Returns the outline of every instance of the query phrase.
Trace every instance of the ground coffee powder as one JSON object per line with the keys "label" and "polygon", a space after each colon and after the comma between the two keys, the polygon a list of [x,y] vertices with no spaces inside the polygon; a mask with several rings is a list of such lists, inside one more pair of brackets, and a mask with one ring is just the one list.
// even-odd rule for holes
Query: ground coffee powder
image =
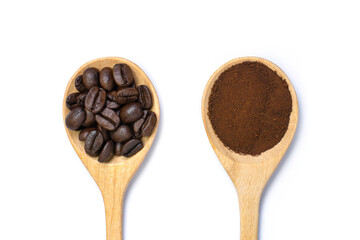
{"label": "ground coffee powder", "polygon": [[259,62],[244,62],[233,66],[223,72],[215,82],[212,88],[209,100],[208,114],[213,128],[216,134],[225,146],[237,153],[254,155],[258,155],[267,150],[275,146],[282,138],[287,130],[292,109],[292,100],[287,84],[276,72]]}

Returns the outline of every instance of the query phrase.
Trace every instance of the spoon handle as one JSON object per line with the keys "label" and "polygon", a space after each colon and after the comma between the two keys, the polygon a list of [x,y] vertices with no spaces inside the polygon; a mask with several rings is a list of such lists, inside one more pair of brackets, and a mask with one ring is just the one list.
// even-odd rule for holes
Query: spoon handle
{"label": "spoon handle", "polygon": [[120,168],[109,167],[100,175],[102,176],[101,181],[98,181],[100,189],[102,193],[103,198],[105,207],[106,221],[106,230],[107,240],[122,240],[123,236],[122,226],[123,218],[123,202],[128,183],[130,178],[127,177],[126,174],[119,172]]}
{"label": "spoon handle", "polygon": [[239,194],[238,199],[239,197],[240,217],[240,231],[241,229],[240,238],[242,240],[257,240],[258,238],[258,225],[259,207],[260,197],[256,195],[254,196],[248,194],[242,195]]}
{"label": "spoon handle", "polygon": [[105,206],[106,222],[106,230],[107,240],[122,240],[122,222],[123,204],[123,200],[124,192],[120,193],[117,191],[113,191],[112,193],[110,192],[105,193],[107,194],[103,194],[104,202]]}

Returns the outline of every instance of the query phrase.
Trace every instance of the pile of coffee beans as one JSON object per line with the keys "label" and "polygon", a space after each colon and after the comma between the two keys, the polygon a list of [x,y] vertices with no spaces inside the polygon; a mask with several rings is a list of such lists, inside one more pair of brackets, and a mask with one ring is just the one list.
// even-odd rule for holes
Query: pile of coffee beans
{"label": "pile of coffee beans", "polygon": [[79,91],[69,95],[66,99],[66,105],[70,111],[65,120],[66,127],[71,130],[79,130],[79,140],[84,141],[85,145],[84,147],[87,154],[93,157],[98,157],[98,161],[102,163],[109,162],[114,154],[120,156],[131,157],[143,148],[143,144],[141,138],[150,136],[157,122],[157,118],[154,112],[150,111],[153,104],[151,92],[148,87],[144,85],[136,86],[131,68],[125,64],[116,64],[112,68],[106,67],[100,70],[93,68],[88,68],[80,75],[75,79],[75,88]]}

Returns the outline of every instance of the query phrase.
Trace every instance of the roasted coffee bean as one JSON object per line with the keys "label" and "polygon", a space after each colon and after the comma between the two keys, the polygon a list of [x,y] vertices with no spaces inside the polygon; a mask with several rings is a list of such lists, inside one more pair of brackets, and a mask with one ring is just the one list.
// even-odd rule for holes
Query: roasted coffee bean
{"label": "roasted coffee bean", "polygon": [[112,100],[110,101],[115,101],[116,99],[116,91],[110,91],[112,92],[108,92],[107,95],[107,99]]}
{"label": "roasted coffee bean", "polygon": [[132,126],[133,126],[133,129],[135,137],[141,137],[141,128],[146,119],[147,116],[149,112],[148,110],[144,110],[144,112],[142,118],[141,118],[134,122]]}
{"label": "roasted coffee bean", "polygon": [[113,78],[113,72],[111,68],[107,67],[104,67],[100,72],[100,80],[99,78],[100,86],[103,88],[108,91],[110,91],[114,88],[115,84]]}
{"label": "roasted coffee bean", "polygon": [[70,111],[68,115],[67,115],[65,119],[65,123],[67,127],[68,128],[72,130],[77,130],[81,127],[83,122],[85,121],[86,115],[86,114],[83,108],[79,107],[77,107]]}
{"label": "roasted coffee bean", "polygon": [[143,109],[140,103],[136,102],[131,102],[133,103],[129,103],[120,108],[120,119],[125,123],[132,123],[139,119],[143,116]]}
{"label": "roasted coffee bean", "polygon": [[95,118],[95,114],[94,114],[86,109],[85,110],[86,116],[85,120],[82,125],[85,127],[90,127],[95,125],[96,123]]}
{"label": "roasted coffee bean", "polygon": [[154,112],[150,112],[150,113],[147,117],[144,123],[141,127],[141,136],[144,137],[150,136],[153,130],[156,125],[157,120],[156,116]]}
{"label": "roasted coffee bean", "polygon": [[136,88],[136,85],[134,80],[133,83],[128,87]]}
{"label": "roasted coffee bean", "polygon": [[121,143],[115,143],[115,155],[120,156],[121,156],[121,152],[123,144]]}
{"label": "roasted coffee bean", "polygon": [[83,81],[83,77],[84,76],[80,75],[75,79],[75,88],[81,93],[86,91],[86,89]]}
{"label": "roasted coffee bean", "polygon": [[139,94],[137,89],[136,88],[128,87],[127,88],[123,88],[117,91],[116,93],[116,97],[115,99],[117,103],[121,104],[125,104],[131,102],[137,101],[138,99],[138,94]]}
{"label": "roasted coffee bean", "polygon": [[75,88],[79,91],[69,95],[65,101],[67,107],[71,110],[65,119],[65,124],[71,130],[81,130],[78,136],[80,141],[85,141],[85,150],[87,154],[93,157],[99,156],[98,161],[102,163],[109,162],[114,154],[120,156],[131,157],[144,147],[140,137],[147,137],[151,135],[157,123],[157,118],[155,114],[149,110],[153,105],[153,101],[150,89],[144,85],[137,86],[131,68],[125,64],[116,64],[113,68],[105,67],[100,70],[92,67],[85,70],[82,75],[78,75],[74,82]]}
{"label": "roasted coffee bean", "polygon": [[138,152],[143,148],[143,145],[140,139],[132,139],[128,141],[122,146],[120,154],[126,156],[126,157],[130,157],[134,155]]}
{"label": "roasted coffee bean", "polygon": [[106,108],[105,109],[95,116],[96,122],[102,127],[110,131],[112,131],[116,129],[119,126],[120,122],[120,118],[112,109]]}
{"label": "roasted coffee bean", "polygon": [[81,130],[79,134],[79,140],[81,141],[85,141],[88,135],[91,131],[96,130],[96,128],[86,128],[82,130]]}
{"label": "roasted coffee bean", "polygon": [[151,93],[147,86],[143,85],[141,85],[137,87],[137,89],[139,93],[139,101],[145,110],[146,109],[150,109],[152,106],[153,105]]}
{"label": "roasted coffee bean", "polygon": [[84,107],[85,105],[85,101],[87,96],[87,92],[83,92],[82,94],[81,92],[77,98],[77,104],[80,106]]}
{"label": "roasted coffee bean", "polygon": [[106,141],[110,140],[110,135],[109,131],[99,125],[97,125],[97,129],[102,135],[104,139],[104,141]]}
{"label": "roasted coffee bean", "polygon": [[98,69],[94,68],[87,68],[83,73],[83,82],[86,89],[89,90],[93,87],[95,86],[99,86],[99,73]]}
{"label": "roasted coffee bean", "polygon": [[77,107],[78,107],[78,96],[81,94],[77,93],[71,93],[66,99],[66,105],[69,110],[71,110]]}
{"label": "roasted coffee bean", "polygon": [[122,124],[116,130],[111,132],[110,135],[112,140],[116,142],[121,143],[126,141],[132,138],[133,136],[133,135],[132,131],[128,125]]}
{"label": "roasted coffee bean", "polygon": [[131,69],[128,65],[124,64],[115,64],[113,68],[113,76],[116,84],[120,87],[125,87],[130,86],[133,82],[134,80],[133,75]]}
{"label": "roasted coffee bean", "polygon": [[136,137],[141,137],[141,127],[145,121],[146,120],[142,118],[133,123],[133,128],[135,138]]}
{"label": "roasted coffee bean", "polygon": [[97,113],[101,111],[104,107],[106,102],[106,91],[102,88],[100,88],[96,86],[96,87],[91,88],[86,97],[85,102],[85,108],[93,113]]}
{"label": "roasted coffee bean", "polygon": [[[84,104],[87,93],[85,92],[83,93],[74,93],[69,95],[66,102],[69,109],[71,110],[77,107],[84,107]],[[76,99],[73,98],[77,97],[76,98]],[[76,100],[76,104],[75,102]]]}
{"label": "roasted coffee bean", "polygon": [[101,148],[104,142],[104,140],[102,134],[98,131],[96,130],[92,130],[90,133],[89,132],[85,141],[85,145],[84,147],[87,154],[93,157],[99,156]]}
{"label": "roasted coffee bean", "polygon": [[120,108],[121,105],[116,102],[110,100],[106,100],[106,102],[105,107],[108,108],[112,109],[116,109]]}
{"label": "roasted coffee bean", "polygon": [[98,160],[100,163],[104,163],[110,161],[110,160],[113,156],[114,152],[114,143],[110,140],[108,141],[107,141],[102,150],[98,159]]}

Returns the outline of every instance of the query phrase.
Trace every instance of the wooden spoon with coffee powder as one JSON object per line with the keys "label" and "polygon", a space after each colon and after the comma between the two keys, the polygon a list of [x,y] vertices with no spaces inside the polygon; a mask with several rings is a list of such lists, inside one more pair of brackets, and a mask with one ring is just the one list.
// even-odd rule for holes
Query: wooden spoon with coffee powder
{"label": "wooden spoon with coffee powder", "polygon": [[202,100],[202,113],[205,129],[212,147],[234,184],[238,194],[240,210],[241,240],[257,240],[258,226],[259,204],[263,189],[287,150],[295,133],[298,119],[298,104],[295,91],[290,81],[283,71],[270,61],[255,57],[244,57],[231,60],[219,68],[210,78],[205,88]]}
{"label": "wooden spoon with coffee powder", "polygon": [[[112,160],[108,163],[99,163],[96,158],[89,156],[84,150],[84,143],[78,139],[79,131],[71,131],[65,126],[66,132],[73,147],[81,160],[97,184],[102,194],[105,206],[106,222],[106,228],[107,240],[122,240],[122,217],[123,199],[128,185],[131,179],[143,161],[153,142],[158,128],[159,120],[152,133],[149,137],[142,138],[144,146],[142,150],[133,156],[128,158],[121,156],[114,156]],[[160,120],[160,106],[156,92],[151,82],[145,73],[137,65],[126,59],[115,57],[107,57],[93,60],[85,64],[78,69],[71,78],[66,88],[63,104],[63,122],[65,122],[65,118],[69,112],[66,106],[66,97],[71,93],[76,92],[74,82],[77,76],[82,74],[84,70],[90,67],[94,67],[100,70],[105,67],[112,67],[116,64],[121,63],[125,63],[131,68],[135,81],[137,85],[146,85],[152,93],[153,105],[151,109]]]}

